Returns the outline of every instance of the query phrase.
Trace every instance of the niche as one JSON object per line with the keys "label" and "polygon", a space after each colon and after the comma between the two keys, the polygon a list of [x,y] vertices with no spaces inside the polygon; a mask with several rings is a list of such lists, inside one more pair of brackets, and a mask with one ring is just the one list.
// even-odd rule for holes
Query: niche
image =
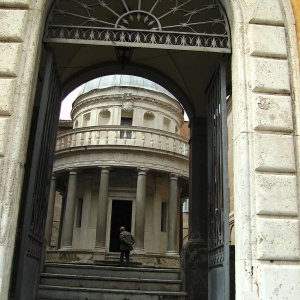
{"label": "niche", "polygon": [[103,109],[99,112],[98,119],[98,125],[108,125],[110,121],[111,113],[108,109]]}
{"label": "niche", "polygon": [[90,123],[91,119],[91,114],[89,113],[87,113],[83,115],[83,127],[87,127],[92,125]]}
{"label": "niche", "polygon": [[164,116],[163,123],[163,130],[168,131],[170,131],[170,123],[171,123],[170,119],[169,119],[165,117]]}
{"label": "niche", "polygon": [[149,111],[144,113],[144,127],[153,128],[155,127],[155,116],[153,112]]}

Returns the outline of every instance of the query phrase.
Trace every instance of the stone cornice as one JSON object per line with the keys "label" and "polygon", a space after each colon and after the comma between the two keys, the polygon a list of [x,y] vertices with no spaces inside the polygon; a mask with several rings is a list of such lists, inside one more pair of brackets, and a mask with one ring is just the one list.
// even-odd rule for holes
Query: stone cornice
{"label": "stone cornice", "polygon": [[115,147],[109,146],[102,147],[96,146],[88,146],[72,148],[68,150],[57,151],[54,164],[54,172],[60,172],[69,168],[73,168],[96,167],[100,165],[108,165],[111,167],[125,167],[142,168],[175,174],[186,179],[189,177],[189,161],[188,157],[182,155],[171,153],[167,151],[157,150],[126,146],[122,146],[116,145]]}

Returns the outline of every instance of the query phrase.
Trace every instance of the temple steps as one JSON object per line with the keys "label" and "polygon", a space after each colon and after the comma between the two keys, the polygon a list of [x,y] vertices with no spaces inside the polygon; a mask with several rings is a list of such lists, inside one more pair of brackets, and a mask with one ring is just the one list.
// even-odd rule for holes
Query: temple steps
{"label": "temple steps", "polygon": [[72,264],[58,264],[50,263],[44,265],[44,272],[41,274],[38,295],[39,300],[61,299],[70,300],[142,300],[172,300],[180,300],[185,299],[186,293],[181,291],[181,286],[180,273],[178,269],[168,269],[140,267],[130,265],[128,266],[104,265]]}

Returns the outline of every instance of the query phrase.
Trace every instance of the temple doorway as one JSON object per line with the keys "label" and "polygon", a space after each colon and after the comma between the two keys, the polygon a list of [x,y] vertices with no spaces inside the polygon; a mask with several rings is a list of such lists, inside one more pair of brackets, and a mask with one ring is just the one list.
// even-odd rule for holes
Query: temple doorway
{"label": "temple doorway", "polygon": [[109,251],[112,252],[119,252],[119,239],[120,227],[123,226],[125,227],[127,231],[131,231],[132,213],[132,201],[122,200],[113,200],[112,203],[111,223],[110,228],[110,242]]}

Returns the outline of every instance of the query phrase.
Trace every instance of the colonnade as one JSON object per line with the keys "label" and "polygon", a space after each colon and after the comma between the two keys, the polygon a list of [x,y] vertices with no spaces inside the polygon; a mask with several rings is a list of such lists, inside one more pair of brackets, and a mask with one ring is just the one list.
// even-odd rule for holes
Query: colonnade
{"label": "colonnade", "polygon": [[[101,166],[101,171],[97,209],[97,214],[95,250],[105,252],[106,244],[108,200],[110,166]],[[78,171],[75,169],[70,169],[68,176],[68,181],[67,194],[64,213],[61,245],[61,249],[72,249],[72,244],[74,223],[77,194],[77,185]],[[145,226],[146,204],[146,195],[147,169],[138,169],[135,206],[136,204],[135,229],[135,253],[144,253]],[[175,174],[170,174],[169,181],[169,192],[167,238],[167,255],[174,255],[178,254],[177,237],[177,231],[178,203],[179,199],[178,194],[178,178]],[[52,177],[49,198],[47,222],[46,223],[46,233],[45,237],[48,246],[50,246],[52,230],[52,226],[54,210],[56,190],[56,177],[54,174]]]}

